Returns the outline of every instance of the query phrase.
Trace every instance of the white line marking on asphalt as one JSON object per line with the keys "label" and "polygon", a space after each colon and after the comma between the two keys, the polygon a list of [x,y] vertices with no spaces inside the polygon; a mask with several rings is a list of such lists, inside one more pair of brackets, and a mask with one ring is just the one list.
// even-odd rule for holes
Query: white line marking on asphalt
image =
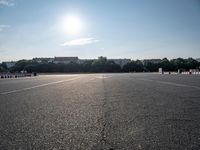
{"label": "white line marking on asphalt", "polygon": [[0,82],[0,84],[7,84],[7,81],[18,82],[19,80],[19,83],[22,79],[24,82],[34,81],[45,80],[54,79],[54,77],[59,77],[57,76],[61,77],[65,77],[63,76],[70,77],[75,77],[79,75],[70,75],[66,74],[68,75],[41,75],[34,77],[27,77],[13,78],[8,78],[0,80],[0,81],[4,81],[2,82]]}
{"label": "white line marking on asphalt", "polygon": [[96,78],[92,78],[87,81],[92,81],[98,79]]}
{"label": "white line marking on asphalt", "polygon": [[41,87],[43,87],[47,86],[61,83],[69,81],[72,81],[77,79],[81,77],[76,77],[78,78],[74,78],[66,80],[62,80],[54,82],[47,83],[43,84],[30,87],[17,90],[14,90],[0,93],[0,95],[7,95],[8,94],[20,92],[29,90]]}
{"label": "white line marking on asphalt", "polygon": [[200,90],[200,87],[196,86],[189,85],[176,83],[171,82],[161,81],[154,80],[142,78],[137,78],[140,80],[146,81],[155,82],[163,84],[171,85],[175,86],[182,87],[194,88]]}
{"label": "white line marking on asphalt", "polygon": [[111,78],[113,76],[98,76],[100,77],[96,77],[94,78],[102,79]]}

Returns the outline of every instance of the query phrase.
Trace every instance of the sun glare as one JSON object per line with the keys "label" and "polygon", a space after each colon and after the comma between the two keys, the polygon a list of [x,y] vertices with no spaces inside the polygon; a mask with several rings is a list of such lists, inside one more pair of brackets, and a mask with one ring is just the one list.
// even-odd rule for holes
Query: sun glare
{"label": "sun glare", "polygon": [[66,33],[68,34],[75,35],[80,33],[82,29],[82,23],[79,17],[73,16],[68,16],[64,18],[64,20],[63,27]]}

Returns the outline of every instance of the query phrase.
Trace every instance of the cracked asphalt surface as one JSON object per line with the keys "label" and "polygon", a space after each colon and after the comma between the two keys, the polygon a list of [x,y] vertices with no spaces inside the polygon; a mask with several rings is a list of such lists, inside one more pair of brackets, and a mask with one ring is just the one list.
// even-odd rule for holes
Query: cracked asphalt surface
{"label": "cracked asphalt surface", "polygon": [[51,150],[57,150],[61,149],[68,150],[140,150],[200,150],[200,75],[165,75],[146,73],[136,73],[134,74],[90,74],[58,75],[41,75],[37,77],[14,79],[0,79],[0,150],[7,150],[44,149]]}

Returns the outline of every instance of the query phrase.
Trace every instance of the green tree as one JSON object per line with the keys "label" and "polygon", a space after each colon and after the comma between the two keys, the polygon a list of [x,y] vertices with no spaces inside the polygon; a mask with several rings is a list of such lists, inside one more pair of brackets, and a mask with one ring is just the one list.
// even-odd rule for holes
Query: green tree
{"label": "green tree", "polygon": [[139,60],[134,61],[132,60],[131,62],[124,65],[123,70],[125,72],[143,72],[144,71],[144,67],[142,62]]}

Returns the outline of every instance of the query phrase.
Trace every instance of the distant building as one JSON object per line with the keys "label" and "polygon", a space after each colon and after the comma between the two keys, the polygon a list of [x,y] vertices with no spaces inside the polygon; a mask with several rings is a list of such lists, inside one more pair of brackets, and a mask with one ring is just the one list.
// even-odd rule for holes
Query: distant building
{"label": "distant building", "polygon": [[11,68],[11,67],[15,66],[16,62],[14,61],[9,61],[5,62],[2,63],[5,63],[7,68]]}
{"label": "distant building", "polygon": [[39,63],[44,63],[45,62],[49,63],[54,61],[54,58],[33,58],[33,60]]}
{"label": "distant building", "polygon": [[78,59],[78,62],[76,63],[82,64],[89,61],[94,61],[96,59]]}
{"label": "distant building", "polygon": [[74,63],[78,63],[78,59],[79,61],[78,57],[55,57],[53,61],[53,63],[58,64],[60,63],[65,64]]}
{"label": "distant building", "polygon": [[49,58],[48,63],[53,63],[54,59],[55,58]]}
{"label": "distant building", "polygon": [[[132,61],[130,60],[132,59],[108,59],[106,60],[112,61],[116,64],[120,66],[121,67],[122,67],[126,64]],[[84,62],[97,60],[99,59],[78,59],[78,63],[81,64],[86,63]]]}
{"label": "distant building", "polygon": [[200,62],[200,58],[199,58],[195,60],[199,61],[197,62]]}
{"label": "distant building", "polygon": [[152,63],[156,64],[161,63],[162,60],[160,59],[145,59],[141,61],[143,64],[144,65],[148,63]]}
{"label": "distant building", "polygon": [[121,67],[122,67],[126,64],[132,61],[130,60],[132,59],[109,59],[107,60],[113,61],[113,62]]}

